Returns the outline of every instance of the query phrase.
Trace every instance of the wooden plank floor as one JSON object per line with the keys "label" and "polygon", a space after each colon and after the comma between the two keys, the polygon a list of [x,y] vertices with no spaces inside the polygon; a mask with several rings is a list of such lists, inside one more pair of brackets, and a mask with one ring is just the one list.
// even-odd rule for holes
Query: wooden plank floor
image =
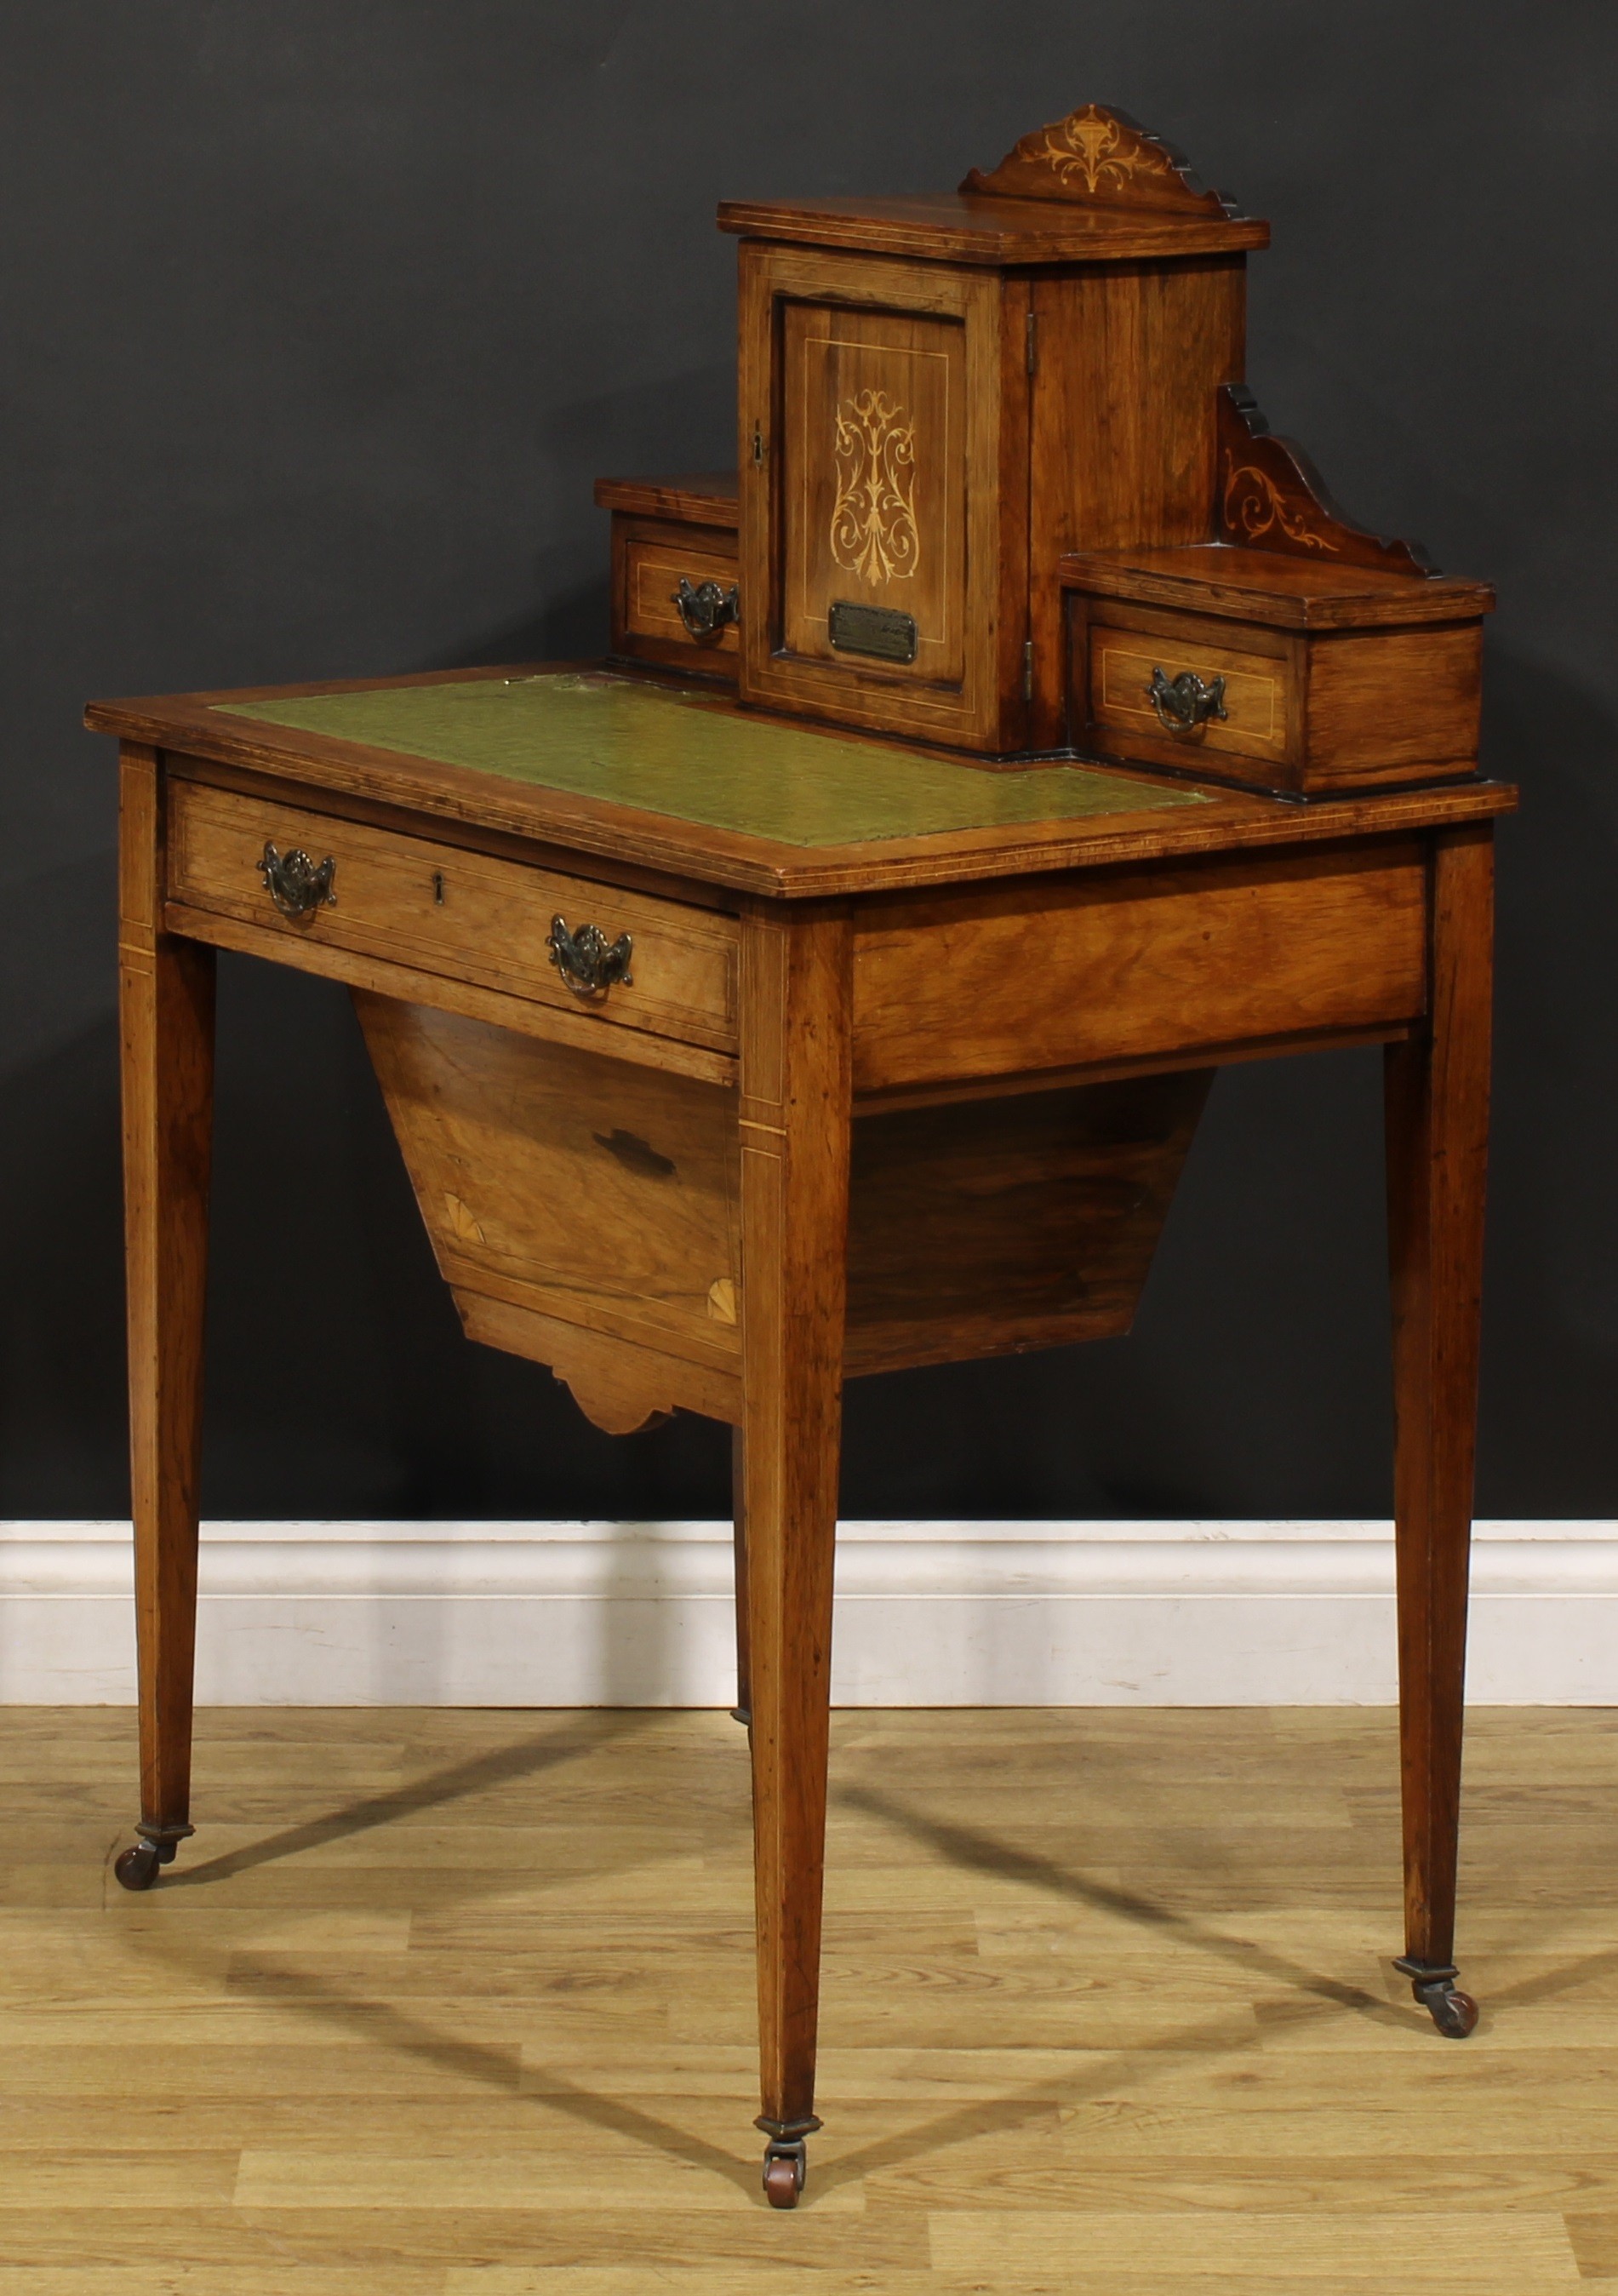
{"label": "wooden plank floor", "polygon": [[184,2291],[195,2296],[1320,2296],[1618,2289],[1618,1714],[1485,1711],[1471,1720],[1461,1963],[1484,2008],[1469,2043],[1440,2039],[1386,1964],[1401,1940],[1393,1716],[1356,1710],[849,1713],[836,1718],[820,2136],[802,2209],[772,2214],[758,2191],[745,1737],[716,1714],[267,1710],[208,1713],[200,1726],[198,1838],[151,1896],[131,1898],[110,1878],[133,1797],[132,1717],[119,1710],[0,1710],[0,1769],[10,1858],[0,1896],[0,2296]]}

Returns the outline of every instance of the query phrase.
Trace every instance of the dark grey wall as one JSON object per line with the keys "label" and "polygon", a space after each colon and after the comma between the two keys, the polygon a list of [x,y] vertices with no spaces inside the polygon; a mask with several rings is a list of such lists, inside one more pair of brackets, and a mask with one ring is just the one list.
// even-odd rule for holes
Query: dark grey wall
{"label": "dark grey wall", "polygon": [[[1488,677],[1487,764],[1523,780],[1524,813],[1503,830],[1500,1071],[1480,1509],[1494,1513],[1618,1513],[1611,1398],[1618,1325],[1614,1258],[1614,840],[1612,185],[1618,24],[1606,0],[879,0],[860,11],[754,0],[714,15],[652,0],[54,0],[0,16],[4,612],[0,619],[0,1515],[125,1512],[114,1012],[112,750],[77,729],[85,696],[387,671],[598,648],[605,637],[605,521],[590,504],[594,474],[731,460],[733,248],[711,228],[721,195],[945,187],[1032,126],[1092,96],[1132,109],[1275,226],[1275,250],[1253,260],[1250,377],[1277,427],[1301,435],[1352,512],[1500,586]],[[1344,1054],[1230,1072],[1218,1086],[1133,1338],[1088,1350],[862,1382],[851,1391],[846,1506],[859,1513],[1383,1513],[1390,1504],[1377,1056]],[[466,1345],[437,1282],[342,991],[225,958],[207,1508],[220,1514],[719,1513],[726,1502],[725,1438],[698,1422],[620,1444],[595,1433],[543,1372]]]}

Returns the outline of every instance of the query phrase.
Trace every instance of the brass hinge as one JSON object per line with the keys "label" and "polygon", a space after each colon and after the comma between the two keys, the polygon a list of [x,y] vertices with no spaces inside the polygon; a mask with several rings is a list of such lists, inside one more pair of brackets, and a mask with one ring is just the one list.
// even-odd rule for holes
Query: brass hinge
{"label": "brass hinge", "polygon": [[1031,639],[1026,642],[1023,653],[1023,673],[1022,692],[1024,701],[1028,702],[1032,701],[1034,694],[1034,644]]}
{"label": "brass hinge", "polygon": [[1031,377],[1036,373],[1036,316],[1031,308],[1026,315],[1026,372]]}

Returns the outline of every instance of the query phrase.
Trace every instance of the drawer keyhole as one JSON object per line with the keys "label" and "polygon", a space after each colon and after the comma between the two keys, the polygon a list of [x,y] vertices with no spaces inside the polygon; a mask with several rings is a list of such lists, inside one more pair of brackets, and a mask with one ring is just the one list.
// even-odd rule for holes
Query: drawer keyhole
{"label": "drawer keyhole", "polygon": [[434,871],[431,878],[434,903],[438,906],[445,906],[444,877],[442,872]]}

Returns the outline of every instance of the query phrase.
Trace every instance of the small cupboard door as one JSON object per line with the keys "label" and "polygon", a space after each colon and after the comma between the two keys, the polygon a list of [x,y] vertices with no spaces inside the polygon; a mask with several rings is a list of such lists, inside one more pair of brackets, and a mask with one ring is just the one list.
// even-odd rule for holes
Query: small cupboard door
{"label": "small cupboard door", "polygon": [[[742,250],[741,495],[743,591],[764,607],[743,617],[743,698],[886,730],[988,750],[1016,747],[1022,737],[1021,652],[1026,624],[1026,419],[1020,310],[1009,328],[1004,304],[1026,293],[993,275],[745,242]],[[1016,333],[1017,361],[1007,360],[1006,335]]]}
{"label": "small cupboard door", "polygon": [[[783,475],[784,571],[783,649],[798,659],[852,660],[855,669],[876,659],[910,683],[960,686],[964,676],[967,485],[965,324],[960,319],[854,310],[821,304],[787,303],[782,315],[783,395],[779,450]],[[889,648],[880,658],[856,652],[875,643]]]}

